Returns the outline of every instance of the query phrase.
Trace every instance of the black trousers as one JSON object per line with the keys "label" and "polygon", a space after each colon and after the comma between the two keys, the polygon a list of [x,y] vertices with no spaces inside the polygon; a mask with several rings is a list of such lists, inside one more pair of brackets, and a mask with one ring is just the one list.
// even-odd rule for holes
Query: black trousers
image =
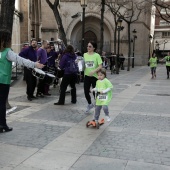
{"label": "black trousers", "polygon": [[65,103],[65,93],[68,86],[69,84],[71,88],[71,102],[76,103],[77,101],[76,90],[76,86],[75,86],[77,79],[77,75],[73,74],[64,74],[60,87],[60,94],[58,103],[63,104]]}
{"label": "black trousers", "polygon": [[24,67],[25,78],[27,86],[26,90],[26,94],[31,97],[33,96],[36,86],[36,77],[32,75],[32,69],[28,69],[27,67]]}
{"label": "black trousers", "polygon": [[44,95],[45,91],[45,79],[39,79],[37,87],[37,95],[39,93],[43,93]]}
{"label": "black trousers", "polygon": [[89,105],[90,103],[91,105],[91,100],[90,91],[91,85],[93,89],[94,87],[95,89],[97,78],[95,77],[85,76],[84,79],[84,89],[85,97]]}
{"label": "black trousers", "polygon": [[167,71],[167,75],[169,78],[170,66],[166,66]]}
{"label": "black trousers", "polygon": [[1,84],[0,84],[0,125],[3,126],[7,126],[6,121],[6,100],[7,102],[10,86],[11,85]]}

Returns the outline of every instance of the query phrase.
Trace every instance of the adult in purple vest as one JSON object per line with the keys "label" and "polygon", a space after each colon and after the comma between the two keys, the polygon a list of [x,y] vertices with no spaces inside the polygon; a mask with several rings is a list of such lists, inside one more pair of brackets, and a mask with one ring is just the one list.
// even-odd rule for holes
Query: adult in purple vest
{"label": "adult in purple vest", "polygon": [[[32,71],[32,69],[25,67],[24,68],[24,75],[26,82],[27,85],[26,90],[27,98],[30,102],[31,100],[37,98],[34,95],[34,93],[36,86],[37,81],[35,76],[33,76]],[[37,41],[34,39],[31,40],[31,45],[20,52],[19,55],[20,56],[31,61],[36,62],[37,60]]]}

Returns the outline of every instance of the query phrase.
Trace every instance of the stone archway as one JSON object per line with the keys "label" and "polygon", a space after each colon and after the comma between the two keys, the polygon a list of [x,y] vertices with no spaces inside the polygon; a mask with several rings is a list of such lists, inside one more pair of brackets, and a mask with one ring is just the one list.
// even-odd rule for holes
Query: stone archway
{"label": "stone archway", "polygon": [[[96,16],[92,15],[88,15],[85,19],[85,37],[88,36],[85,39],[85,45],[87,45],[87,41],[94,39],[98,44],[99,46],[100,42],[100,18],[96,18]],[[82,22],[78,20],[77,21],[74,25],[74,28],[72,24],[70,26],[68,31],[67,29],[67,38],[69,33],[70,35],[70,37],[68,43],[72,44],[77,50],[78,47],[79,51],[81,49],[82,35]],[[110,43],[112,40],[112,35],[113,29],[112,31],[110,26],[109,28],[107,21],[105,24],[104,22],[104,37],[105,47],[107,44],[107,48],[106,48],[103,50],[110,51],[111,44]],[[72,27],[72,30],[70,30],[71,28]]]}
{"label": "stone archway", "polygon": [[[81,38],[82,32],[82,23],[80,19],[80,17],[73,19],[71,23],[69,25],[66,31],[66,32],[68,43],[72,44],[75,48],[81,49],[81,42],[82,36]],[[85,16],[85,32],[90,31],[91,31],[95,34],[97,38],[98,44],[100,44],[100,15],[99,15],[95,13],[87,12]],[[105,18],[104,23],[104,29],[105,45],[106,45],[108,50],[106,51],[109,51],[113,45],[113,36],[114,38],[113,32],[114,28],[110,22],[107,18]]]}

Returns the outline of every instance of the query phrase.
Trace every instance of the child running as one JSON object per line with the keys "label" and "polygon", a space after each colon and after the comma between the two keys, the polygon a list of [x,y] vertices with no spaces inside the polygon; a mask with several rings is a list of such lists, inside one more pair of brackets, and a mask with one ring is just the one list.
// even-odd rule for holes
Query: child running
{"label": "child running", "polygon": [[103,108],[106,118],[108,122],[111,120],[109,114],[108,104],[109,104],[112,98],[112,92],[113,86],[110,81],[106,78],[106,70],[104,68],[100,69],[97,73],[98,77],[98,79],[96,83],[96,87],[91,90],[97,92],[98,96],[97,94],[96,100],[95,113],[94,118],[97,123],[98,123],[99,118],[100,114],[101,108]]}
{"label": "child running", "polygon": [[151,79],[156,78],[156,72],[157,62],[157,58],[154,54],[149,60],[151,71],[152,76]]}

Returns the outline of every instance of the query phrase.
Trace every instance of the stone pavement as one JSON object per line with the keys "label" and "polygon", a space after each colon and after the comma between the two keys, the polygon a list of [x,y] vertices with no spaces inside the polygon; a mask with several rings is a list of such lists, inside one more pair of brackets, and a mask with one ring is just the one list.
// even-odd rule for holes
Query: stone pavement
{"label": "stone pavement", "polygon": [[[113,98],[109,106],[110,110],[111,122],[101,126],[99,130],[89,127],[87,129],[85,125],[87,121],[92,119],[93,111],[89,114],[84,113],[87,104],[83,92],[83,84],[77,85],[77,92],[78,100],[77,104],[71,104],[69,93],[66,98],[66,105],[62,106],[54,106],[53,103],[57,101],[59,93],[58,88],[54,89],[51,87],[52,96],[38,99],[31,102],[27,101],[25,93],[25,85],[22,81],[18,82],[15,86],[11,87],[9,99],[9,103],[13,106],[17,106],[17,109],[7,116],[8,124],[14,128],[12,132],[0,134],[0,169],[3,170],[95,170],[93,169],[102,170],[170,170],[170,80],[166,80],[166,73],[165,66],[160,65],[157,70],[157,79],[151,79],[150,71],[149,67],[136,67],[129,72],[125,70],[121,71],[119,75],[111,75],[108,71],[108,77],[114,86]],[[101,118],[104,116],[102,111]]]}

